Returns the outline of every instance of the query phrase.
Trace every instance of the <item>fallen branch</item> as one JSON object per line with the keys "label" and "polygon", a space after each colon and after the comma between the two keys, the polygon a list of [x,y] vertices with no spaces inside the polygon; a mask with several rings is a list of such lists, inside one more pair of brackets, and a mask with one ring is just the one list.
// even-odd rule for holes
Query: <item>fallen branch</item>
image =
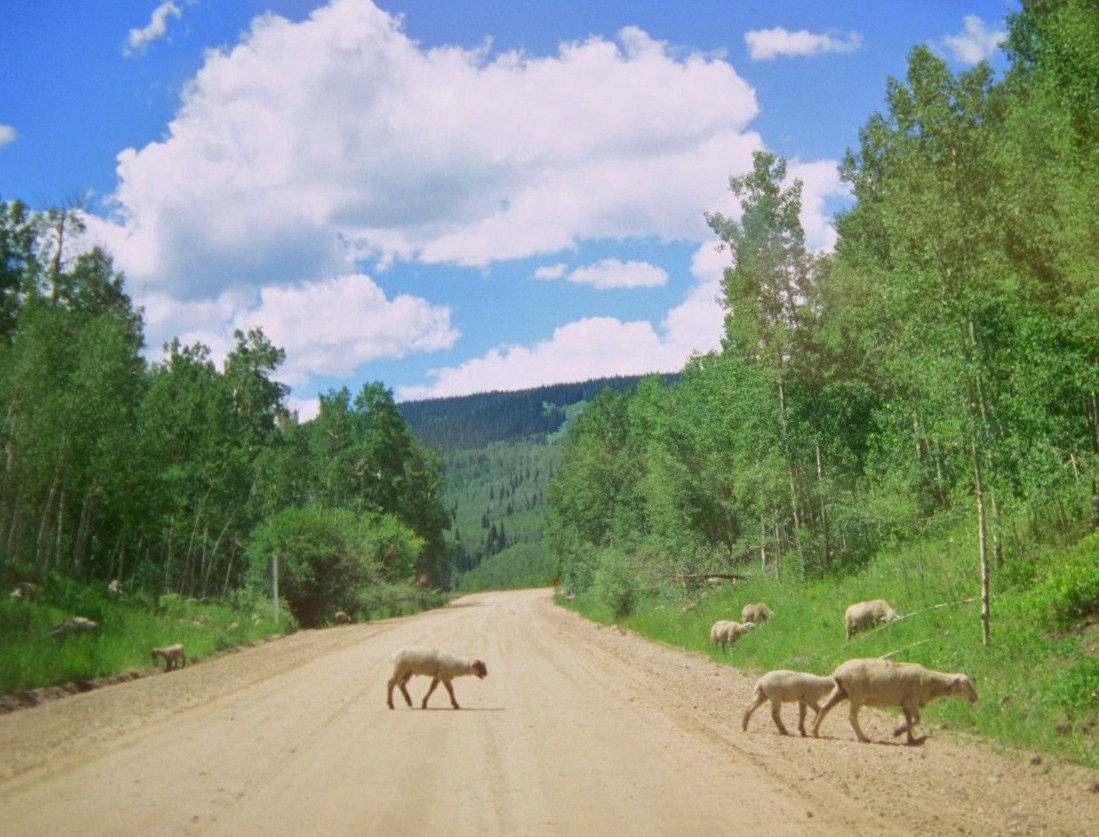
{"label": "fallen branch", "polygon": [[730,573],[677,573],[675,574],[660,574],[660,577],[672,579],[681,581],[691,579],[719,579],[739,581],[747,581],[752,580],[753,576],[749,575]]}
{"label": "fallen branch", "polygon": [[974,597],[968,599],[952,602],[942,603],[930,606],[914,612],[901,616],[895,621],[899,621],[936,609],[977,602],[978,598]]}

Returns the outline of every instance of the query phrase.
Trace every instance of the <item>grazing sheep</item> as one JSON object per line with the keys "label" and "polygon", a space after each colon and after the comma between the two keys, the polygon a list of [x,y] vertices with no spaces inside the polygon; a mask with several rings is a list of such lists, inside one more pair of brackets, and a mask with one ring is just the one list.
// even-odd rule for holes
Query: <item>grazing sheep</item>
{"label": "grazing sheep", "polygon": [[109,595],[113,598],[118,599],[122,594],[122,585],[120,579],[116,578],[108,583],[106,588]]}
{"label": "grazing sheep", "polygon": [[32,601],[37,598],[38,590],[37,585],[29,582],[19,582],[11,592],[8,597],[15,601]]}
{"label": "grazing sheep", "polygon": [[394,708],[392,695],[395,685],[399,688],[408,706],[413,706],[406,685],[413,675],[424,675],[432,678],[431,684],[422,701],[421,708],[426,709],[428,700],[440,681],[446,687],[453,709],[459,709],[451,682],[455,677],[473,675],[482,678],[487,677],[487,666],[479,660],[467,660],[433,648],[411,646],[396,650],[391,657],[393,671],[387,685],[387,705],[390,710]]}
{"label": "grazing sheep", "polygon": [[66,636],[70,634],[98,634],[100,629],[99,624],[85,617],[75,616],[66,619],[62,622],[48,631],[48,635],[53,636]]}
{"label": "grazing sheep", "polygon": [[880,623],[896,621],[900,619],[899,614],[886,602],[881,599],[861,602],[849,606],[845,612],[846,642],[850,640],[855,634]]}
{"label": "grazing sheep", "polygon": [[746,604],[743,608],[741,614],[743,622],[760,624],[768,620],[775,615],[765,603],[760,602]]}
{"label": "grazing sheep", "polygon": [[161,648],[153,648],[151,654],[154,661],[159,657],[163,659],[166,663],[165,671],[170,671],[178,666],[182,667],[186,667],[186,656],[183,644],[175,644]]}
{"label": "grazing sheep", "polygon": [[346,624],[350,624],[352,621],[351,617],[344,611],[341,610],[336,612],[335,617],[334,617],[337,624],[343,625]]}
{"label": "grazing sheep", "polygon": [[765,674],[756,682],[753,701],[747,706],[742,719],[742,730],[747,731],[749,720],[754,711],[770,699],[772,718],[781,735],[788,735],[787,731],[781,720],[780,712],[782,703],[795,702],[799,703],[799,731],[802,737],[806,736],[805,725],[806,709],[808,705],[814,709],[815,715],[819,716],[821,710],[819,702],[832,691],[836,681],[831,677],[784,670],[775,670]]}
{"label": "grazing sheep", "polygon": [[858,712],[863,705],[878,706],[898,706],[903,709],[906,722],[894,729],[894,737],[906,731],[908,745],[922,743],[923,739],[914,737],[914,728],[921,720],[919,710],[933,700],[948,697],[958,697],[975,704],[979,698],[967,676],[959,673],[943,673],[929,670],[915,663],[900,663],[885,659],[864,658],[849,660],[841,664],[833,674],[835,686],[828,700],[815,719],[813,730],[814,737],[818,737],[820,725],[830,710],[844,699],[850,699],[850,720],[860,742],[869,742],[858,723]]}
{"label": "grazing sheep", "polygon": [[712,641],[720,646],[723,652],[727,651],[727,646],[736,642],[742,635],[755,627],[754,623],[739,623],[727,620],[720,620],[712,625],[710,636]]}

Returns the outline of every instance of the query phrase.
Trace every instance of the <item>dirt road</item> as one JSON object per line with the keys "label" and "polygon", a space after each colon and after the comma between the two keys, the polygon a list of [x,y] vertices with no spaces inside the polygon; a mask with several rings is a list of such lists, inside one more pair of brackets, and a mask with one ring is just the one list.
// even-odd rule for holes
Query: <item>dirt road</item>
{"label": "dirt road", "polygon": [[[1010,834],[1099,834],[1099,774],[1061,764],[999,755],[935,729],[924,747],[896,745],[889,733],[895,717],[864,710],[864,728],[878,744],[857,744],[842,706],[826,719],[820,740],[778,736],[763,706],[745,734],[739,725],[753,681],[729,667],[588,622],[553,605],[548,590],[474,595],[420,616],[296,635],[187,667],[0,716],[0,830],[6,835],[402,835],[437,835]],[[489,678],[454,681],[462,711],[453,711],[441,686],[427,710],[384,707],[389,654],[397,645],[434,644],[487,662]],[[415,677],[409,687],[417,706],[429,682]],[[796,726],[796,709],[786,707],[787,726]]]}

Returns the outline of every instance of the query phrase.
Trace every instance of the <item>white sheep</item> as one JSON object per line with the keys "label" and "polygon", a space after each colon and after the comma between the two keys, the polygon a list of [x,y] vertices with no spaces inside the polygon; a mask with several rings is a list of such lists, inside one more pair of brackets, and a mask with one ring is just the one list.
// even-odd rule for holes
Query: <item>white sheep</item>
{"label": "white sheep", "polygon": [[743,622],[750,623],[763,623],[775,615],[766,604],[761,602],[746,604],[742,609],[741,615]]}
{"label": "white sheep", "polygon": [[122,584],[119,578],[114,578],[108,583],[106,588],[109,596],[116,599],[121,597],[122,593]]}
{"label": "white sheep", "polygon": [[727,646],[736,642],[742,635],[755,627],[754,623],[739,623],[727,620],[720,620],[712,626],[710,634],[711,640],[722,648],[723,652],[727,651]]}
{"label": "white sheep", "polygon": [[344,611],[341,610],[336,612],[335,617],[334,617],[337,624],[342,625],[346,624],[350,624],[352,621],[351,617]]}
{"label": "white sheep", "polygon": [[902,617],[885,601],[880,599],[861,602],[850,605],[845,612],[845,622],[846,632],[845,641],[849,641],[855,634],[880,623],[897,621]]}
{"label": "white sheep", "polygon": [[170,671],[179,666],[186,667],[186,656],[183,644],[176,644],[161,648],[153,648],[151,654],[154,661],[159,657],[163,659],[166,665],[165,671]]}
{"label": "white sheep", "polygon": [[906,722],[893,730],[894,737],[906,731],[908,744],[919,744],[925,739],[914,737],[914,727],[921,721],[920,710],[933,700],[948,697],[958,697],[973,703],[978,701],[977,693],[966,675],[958,673],[943,673],[929,670],[915,663],[900,663],[884,659],[865,658],[849,660],[841,664],[833,673],[835,686],[828,700],[816,717],[813,728],[814,737],[818,736],[820,726],[830,710],[844,699],[850,699],[850,721],[860,742],[870,742],[858,724],[858,712],[863,705],[902,707]]}
{"label": "white sheep", "polygon": [[481,678],[487,677],[487,666],[480,660],[467,660],[433,648],[417,646],[410,646],[396,650],[391,657],[393,671],[387,685],[387,705],[390,710],[394,708],[392,695],[395,685],[399,688],[408,706],[413,706],[406,685],[413,675],[424,675],[432,678],[431,684],[421,703],[421,708],[426,709],[428,700],[440,681],[446,687],[453,709],[459,709],[451,682],[455,677],[471,675]]}
{"label": "white sheep", "polygon": [[87,633],[98,634],[100,630],[98,623],[85,617],[75,616],[66,619],[62,622],[48,631],[48,635],[55,636],[65,636],[71,634],[83,634]]}
{"label": "white sheep", "polygon": [[747,732],[750,716],[764,703],[770,700],[772,718],[781,735],[788,735],[787,731],[781,720],[780,712],[782,703],[795,702],[799,703],[799,731],[802,737],[806,737],[805,722],[807,706],[811,706],[818,717],[821,711],[820,701],[831,692],[835,684],[832,677],[785,670],[775,670],[765,674],[756,682],[753,701],[747,706],[742,719],[742,729]]}

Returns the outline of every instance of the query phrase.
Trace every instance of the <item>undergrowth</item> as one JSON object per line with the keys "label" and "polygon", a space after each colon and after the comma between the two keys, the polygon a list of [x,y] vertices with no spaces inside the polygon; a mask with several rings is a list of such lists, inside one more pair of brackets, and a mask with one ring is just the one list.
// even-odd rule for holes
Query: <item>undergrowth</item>
{"label": "undergrowth", "polygon": [[[57,582],[42,591],[34,601],[0,599],[0,695],[30,689],[87,681],[151,667],[151,648],[182,642],[187,649],[188,663],[197,662],[220,651],[296,629],[293,619],[283,611],[277,624],[271,605],[206,604],[172,595],[160,597],[158,601],[142,598],[113,600],[93,588],[70,582]],[[51,635],[51,629],[73,615],[85,616],[99,624],[98,634]]]}
{"label": "undergrowth", "polygon": [[[982,645],[976,546],[961,534],[880,556],[858,575],[812,582],[780,581],[759,575],[758,567],[740,568],[753,579],[707,591],[704,584],[686,593],[681,589],[639,594],[624,611],[621,592],[601,598],[598,586],[567,605],[601,623],[615,623],[669,646],[700,653],[753,674],[783,668],[826,674],[848,658],[885,656],[942,671],[967,673],[981,697],[977,705],[954,700],[934,701],[925,711],[924,725],[938,725],[982,736],[1005,747],[1035,751],[1099,768],[1099,749],[1094,732],[1099,716],[1099,534],[1092,534],[1064,551],[1015,559],[1028,564],[1013,587],[1009,568],[998,568],[990,609],[990,645]],[[776,615],[723,652],[709,641],[709,627],[720,618],[739,621],[742,605],[758,600],[768,603]],[[857,635],[845,644],[843,615],[848,603],[883,597],[903,615],[901,620]]]}

